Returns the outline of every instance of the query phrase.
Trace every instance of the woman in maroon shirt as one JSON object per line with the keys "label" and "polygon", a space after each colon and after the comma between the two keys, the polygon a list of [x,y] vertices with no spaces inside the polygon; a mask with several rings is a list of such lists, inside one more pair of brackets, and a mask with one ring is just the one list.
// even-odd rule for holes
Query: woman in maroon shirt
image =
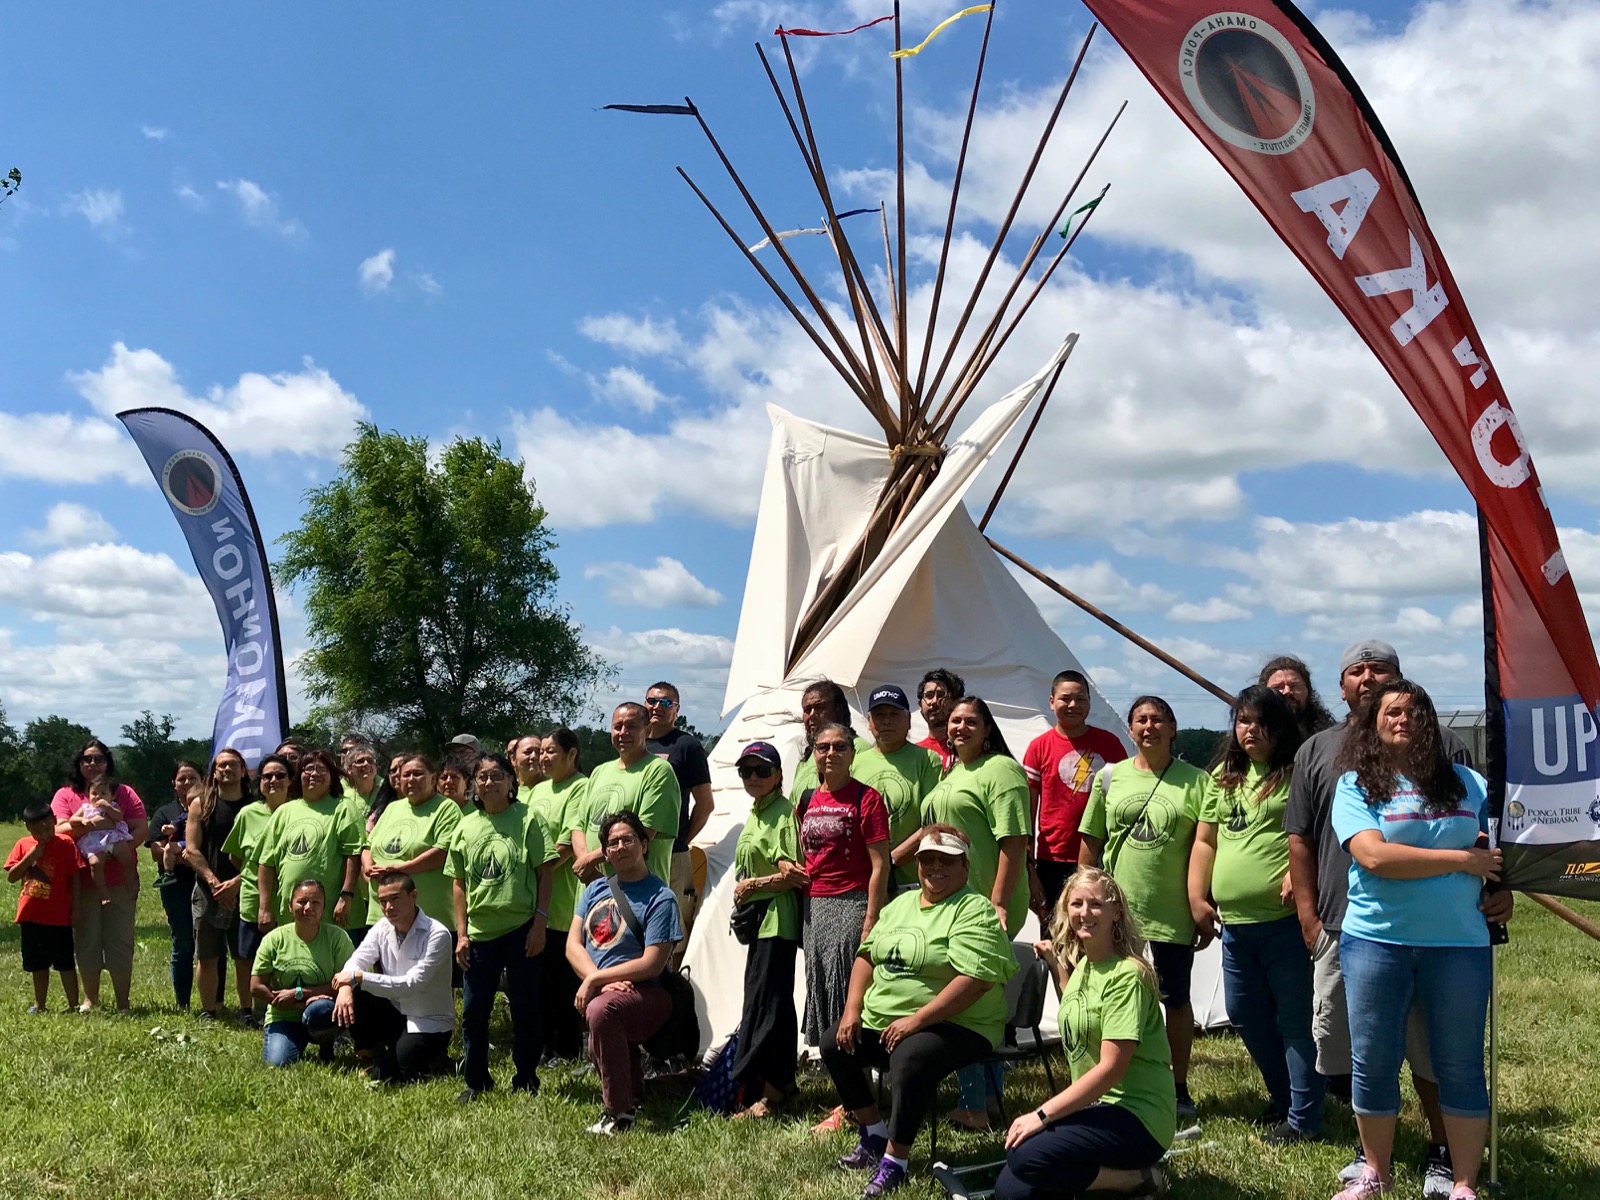
{"label": "woman in maroon shirt", "polygon": [[887,806],[878,792],[850,777],[854,756],[854,732],[844,724],[828,724],[818,731],[814,744],[819,786],[801,794],[795,808],[805,872],[809,880],[803,927],[807,992],[804,1033],[809,1044],[820,1045],[823,1034],[836,1024],[844,1009],[852,967],[859,945],[873,926],[886,899],[891,868]]}

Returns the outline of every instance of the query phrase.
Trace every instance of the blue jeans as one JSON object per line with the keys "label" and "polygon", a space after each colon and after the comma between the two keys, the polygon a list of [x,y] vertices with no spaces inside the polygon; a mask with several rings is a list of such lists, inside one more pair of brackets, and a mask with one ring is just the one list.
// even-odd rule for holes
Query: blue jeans
{"label": "blue jeans", "polygon": [[1296,916],[1288,916],[1267,923],[1225,924],[1222,933],[1223,977],[1228,1015],[1262,1075],[1272,1106],[1285,1113],[1293,1128],[1313,1135],[1320,1131],[1326,1082],[1316,1071],[1316,1050],[1311,1029],[1313,998],[1312,964]]}
{"label": "blue jeans", "polygon": [[1352,1105],[1357,1114],[1381,1117],[1397,1116],[1401,1105],[1398,1076],[1405,1049],[1407,1014],[1415,997],[1426,1021],[1430,1054],[1443,1114],[1466,1118],[1488,1118],[1489,1107],[1483,1060],[1485,1023],[1491,982],[1491,952],[1489,947],[1418,947],[1383,943],[1341,933],[1340,958],[1345,983],[1352,1048]]}
{"label": "blue jeans", "polygon": [[536,1069],[543,1050],[539,995],[541,960],[526,954],[526,941],[531,921],[497,938],[471,941],[469,963],[464,972],[462,1026],[464,1083],[473,1090],[484,1091],[494,1087],[489,1068],[488,1026],[496,992],[503,972],[512,1027],[513,1089],[537,1091],[539,1086]]}
{"label": "blue jeans", "polygon": [[176,1002],[179,1008],[189,1008],[191,1000],[195,969],[195,938],[191,905],[191,888],[174,882],[157,889],[169,924],[171,937],[170,975]]}
{"label": "blue jeans", "polygon": [[333,1019],[334,1002],[333,998],[321,997],[307,1003],[299,1020],[277,1021],[266,1024],[264,1032],[263,1059],[268,1065],[279,1067],[291,1065],[299,1059],[309,1044],[314,1043],[326,1050],[331,1048],[338,1031]]}

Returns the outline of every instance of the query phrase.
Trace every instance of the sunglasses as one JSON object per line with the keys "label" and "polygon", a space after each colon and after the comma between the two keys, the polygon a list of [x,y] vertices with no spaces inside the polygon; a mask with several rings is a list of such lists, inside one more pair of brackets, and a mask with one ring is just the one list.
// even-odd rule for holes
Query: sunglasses
{"label": "sunglasses", "polygon": [[746,765],[741,763],[737,768],[738,774],[742,780],[748,780],[752,778],[765,779],[771,778],[776,772],[776,768],[765,762]]}
{"label": "sunglasses", "polygon": [[107,761],[106,756],[99,754],[86,754],[79,757],[79,762],[87,764],[103,764]]}
{"label": "sunglasses", "polygon": [[260,776],[261,782],[274,781],[283,781],[289,778],[288,774],[284,772],[263,772]]}
{"label": "sunglasses", "polygon": [[673,707],[675,703],[672,699],[665,697],[647,697],[644,702],[647,707]]}

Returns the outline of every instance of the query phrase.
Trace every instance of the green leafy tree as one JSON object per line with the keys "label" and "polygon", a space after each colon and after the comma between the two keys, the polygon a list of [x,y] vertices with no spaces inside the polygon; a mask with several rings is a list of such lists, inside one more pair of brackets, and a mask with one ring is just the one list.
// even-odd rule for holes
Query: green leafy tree
{"label": "green leafy tree", "polygon": [[1206,729],[1180,729],[1174,743],[1174,755],[1192,765],[1204,768],[1209,765],[1220,744],[1227,736],[1226,732]]}
{"label": "green leafy tree", "polygon": [[176,762],[180,756],[179,744],[172,737],[176,722],[170,713],[157,716],[148,708],[132,721],[121,727],[122,743],[115,749],[119,777],[134,788],[151,806],[165,802]]}
{"label": "green leafy tree", "polygon": [[48,801],[57,789],[66,783],[75,755],[94,735],[89,728],[58,715],[51,715],[28,722],[22,735],[25,760],[25,783],[30,799]]}
{"label": "green leafy tree", "polygon": [[27,784],[27,754],[22,738],[16,729],[7,722],[3,705],[0,705],[0,820],[16,819],[28,804],[39,798],[31,794]]}
{"label": "green leafy tree", "polygon": [[576,714],[610,668],[585,645],[567,611],[555,602],[558,573],[548,554],[554,543],[520,462],[502,456],[500,443],[458,437],[431,463],[427,441],[365,426],[344,452],[342,477],[309,493],[302,523],[280,539],[287,549],[279,568],[283,579],[302,588],[311,648],[302,660],[302,676],[317,709],[313,716],[339,727],[378,725],[394,740],[437,751],[454,733],[472,732],[489,744]]}

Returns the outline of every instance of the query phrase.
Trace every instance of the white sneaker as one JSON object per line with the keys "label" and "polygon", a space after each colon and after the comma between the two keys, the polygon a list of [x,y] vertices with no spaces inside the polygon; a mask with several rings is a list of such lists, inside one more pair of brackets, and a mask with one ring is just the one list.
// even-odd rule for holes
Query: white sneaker
{"label": "white sneaker", "polygon": [[31,1004],[26,1011],[30,1015],[43,1015],[47,1013],[47,1009],[44,1006],[36,1004]]}
{"label": "white sneaker", "polygon": [[1340,1183],[1349,1184],[1360,1178],[1366,1166],[1365,1150],[1358,1144],[1352,1159],[1340,1172],[1338,1178]]}
{"label": "white sneaker", "polygon": [[585,1130],[589,1133],[601,1136],[612,1136],[626,1132],[632,1128],[635,1122],[635,1115],[632,1111],[616,1115],[604,1111],[599,1120]]}

